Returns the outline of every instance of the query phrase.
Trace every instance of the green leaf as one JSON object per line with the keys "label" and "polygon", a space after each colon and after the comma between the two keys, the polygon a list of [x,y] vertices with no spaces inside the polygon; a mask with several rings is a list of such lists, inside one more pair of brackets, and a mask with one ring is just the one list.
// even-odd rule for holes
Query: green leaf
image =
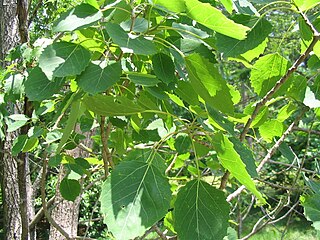
{"label": "green leaf", "polygon": [[183,101],[177,96],[173,94],[169,93],[167,93],[167,94],[171,100],[179,106],[181,107],[185,107]]}
{"label": "green leaf", "polygon": [[173,21],[172,26],[183,38],[195,40],[201,43],[200,39],[204,39],[209,37],[208,33],[205,32],[199,29],[189,25],[175,22],[174,23]]}
{"label": "green leaf", "polygon": [[190,136],[189,138],[188,134],[184,134],[180,133],[182,134],[178,134],[175,140],[174,146],[177,151],[179,154],[183,154],[188,152],[190,151],[191,141]]}
{"label": "green leaf", "polygon": [[149,163],[141,162],[132,160],[121,162],[115,169],[102,186],[102,190],[100,199],[101,205],[101,211],[104,217],[104,222],[108,225],[108,229],[112,232],[116,239],[123,240],[132,239],[143,234],[149,228],[158,221],[165,216],[170,206],[171,192],[169,182],[155,166]]}
{"label": "green leaf", "polygon": [[304,175],[304,179],[306,183],[306,185],[310,187],[310,188],[315,194],[320,195],[320,183],[319,181],[315,181],[311,180],[303,174]]}
{"label": "green leaf", "polygon": [[304,11],[305,11],[314,7],[319,4],[320,4],[320,1],[318,0],[294,0],[294,3],[298,6],[299,10]]}
{"label": "green leaf", "polygon": [[192,54],[185,58],[186,60],[186,65],[190,80],[193,88],[196,92],[206,103],[212,107],[225,113],[233,114],[234,109],[229,87],[227,85],[226,81],[222,78],[214,64],[210,63],[207,59],[203,58],[198,54]]}
{"label": "green leaf", "polygon": [[277,120],[271,119],[264,123],[259,127],[259,131],[262,138],[268,142],[272,142],[274,137],[281,137],[283,133],[284,130],[283,123]]}
{"label": "green leaf", "polygon": [[78,181],[73,179],[64,178],[61,182],[60,185],[60,192],[63,198],[69,201],[73,201],[79,196],[81,191],[81,187]]}
{"label": "green leaf", "polygon": [[320,231],[320,195],[318,194],[314,194],[310,196],[301,196],[300,199],[304,208],[304,214],[308,220],[313,222],[313,224],[312,226],[318,231]]}
{"label": "green leaf", "polygon": [[279,149],[279,150],[283,156],[289,160],[289,162],[291,162],[295,161],[296,157],[296,155],[290,147],[284,142],[280,144]]}
{"label": "green leaf", "polygon": [[106,29],[109,35],[115,44],[119,45],[123,52],[133,53],[137,54],[146,55],[151,55],[156,53],[157,52],[154,44],[152,41],[148,40],[142,36],[136,37],[129,36],[120,25],[109,22],[104,25],[106,25]]}
{"label": "green leaf", "polygon": [[156,76],[165,83],[168,84],[174,80],[175,76],[175,67],[173,62],[170,56],[167,55],[162,53],[158,53],[158,54],[153,55],[152,60],[153,69]]}
{"label": "green leaf", "polygon": [[[301,53],[305,52],[305,51],[309,46],[312,41],[313,35],[313,33],[310,28],[301,17],[299,20],[299,26],[301,37]],[[320,55],[320,42],[318,41],[313,48],[313,52],[319,59]],[[316,18],[312,23],[312,24],[316,30],[320,31],[320,18]]]}
{"label": "green leaf", "polygon": [[120,62],[116,62],[104,68],[102,68],[96,64],[90,63],[88,67],[81,74],[77,79],[78,84],[80,88],[89,93],[94,94],[102,92],[106,90],[120,80],[121,72],[121,67]]}
{"label": "green leaf", "polygon": [[13,114],[9,116],[9,118],[15,121],[28,121],[30,118],[23,114]]}
{"label": "green leaf", "polygon": [[8,131],[6,132],[12,132],[18,129],[23,126],[28,122],[29,118],[22,114],[12,114],[14,115],[10,115],[6,121],[7,126],[8,126],[6,130]]}
{"label": "green leaf", "polygon": [[220,1],[228,12],[229,13],[231,14],[233,9],[233,1],[231,0],[220,0]]}
{"label": "green leaf", "polygon": [[34,137],[38,138],[39,137],[43,134],[44,130],[42,127],[38,126],[35,126],[31,127],[28,131],[28,137]]}
{"label": "green leaf", "polygon": [[235,151],[233,143],[225,136],[221,133],[217,133],[213,138],[213,145],[216,151],[221,164],[225,168],[242,184],[258,198],[261,204],[265,204],[266,202],[262,195],[256,188],[255,184],[248,173],[245,165],[242,161],[240,155]]}
{"label": "green leaf", "polygon": [[186,3],[187,11],[187,15],[191,18],[209,28],[217,32],[233,38],[241,40],[246,38],[246,32],[251,29],[247,27],[240,24],[238,24],[233,21],[229,19],[219,10],[207,3],[202,3],[197,0],[187,0]]}
{"label": "green leaf", "polygon": [[278,121],[283,122],[287,119],[297,110],[297,106],[291,102],[289,102],[289,103],[282,107],[279,111],[277,118]]}
{"label": "green leaf", "polygon": [[46,138],[46,143],[49,144],[58,140],[61,139],[61,138],[63,134],[63,133],[58,130],[54,130],[48,133],[47,134],[45,140]]}
{"label": "green leaf", "polygon": [[51,82],[39,67],[35,67],[30,73],[27,79],[24,84],[26,94],[30,101],[41,101],[47,99],[51,97],[60,90],[66,80],[63,78],[56,78],[52,81]]}
{"label": "green leaf", "polygon": [[39,58],[39,66],[48,78],[50,81],[55,77],[63,77],[77,75],[81,73],[89,64],[91,55],[90,52],[80,45],[68,42],[56,42],[46,47],[42,53]]}
{"label": "green leaf", "polygon": [[155,86],[160,82],[159,79],[156,78],[156,76],[149,74],[140,73],[130,72],[129,74],[128,72],[128,77],[133,83],[144,86],[150,87]]}
{"label": "green leaf", "polygon": [[231,135],[235,135],[234,126],[235,125],[226,118],[219,112],[214,109],[208,105],[206,105],[207,110],[209,117],[211,121],[209,122],[211,123],[215,126],[213,127],[217,127],[221,130],[223,130],[223,129],[230,133]]}
{"label": "green leaf", "polygon": [[16,156],[22,151],[26,144],[28,139],[27,135],[20,135],[14,140],[12,148],[11,152],[12,150],[12,155],[15,156]]}
{"label": "green leaf", "polygon": [[179,238],[187,240],[222,240],[227,233],[229,214],[229,205],[225,199],[224,193],[203,181],[197,179],[189,182],[179,190],[175,203],[173,215],[174,215],[174,229],[177,231]]}
{"label": "green leaf", "polygon": [[251,84],[255,92],[260,96],[264,96],[275,84],[286,72],[289,67],[289,62],[285,58],[280,55],[276,53],[277,54],[269,54],[259,58],[253,66],[250,77]]}
{"label": "green leaf", "polygon": [[77,122],[77,120],[82,113],[81,103],[79,99],[71,104],[71,110],[67,120],[66,125],[64,128],[62,137],[56,150],[56,154],[59,154],[62,149],[62,148],[64,145],[68,140]]}
{"label": "green leaf", "polygon": [[234,228],[230,227],[228,227],[227,232],[227,236],[225,236],[224,240],[238,240],[238,237],[237,232]]}
{"label": "green leaf", "polygon": [[12,101],[19,100],[24,91],[24,87],[23,85],[24,79],[25,79],[23,75],[19,74],[14,74],[16,75],[11,75],[7,78],[5,79],[4,88],[6,95],[6,100],[10,100]]}
{"label": "green leaf", "polygon": [[260,48],[254,49],[257,47],[267,38],[270,33],[272,29],[271,25],[268,21],[263,18],[258,18],[253,16],[245,15],[237,15],[232,19],[237,23],[242,24],[251,28],[247,35],[247,38],[241,41],[236,39],[219,34],[216,35],[217,39],[217,47],[220,52],[222,52],[224,57],[235,57],[239,55],[255,49],[256,51],[253,58],[259,56],[260,52]]}
{"label": "green leaf", "polygon": [[[237,0],[233,0],[234,6],[234,7],[238,13],[252,15],[260,16],[260,15],[256,9],[252,4],[251,2],[256,2],[258,1]],[[262,0],[258,3],[265,4],[267,2],[271,2],[276,0],[272,0],[266,1],[267,0]]]}
{"label": "green leaf", "polygon": [[30,152],[35,149],[38,145],[39,143],[39,139],[36,137],[32,137],[28,139],[23,149],[22,148],[22,152]]}
{"label": "green leaf", "polygon": [[199,105],[198,95],[197,95],[192,86],[189,82],[182,81],[178,81],[177,86],[178,87],[174,90],[177,95],[186,102],[190,105],[194,105],[195,106]]}
{"label": "green leaf", "polygon": [[314,93],[316,99],[320,100],[320,76],[318,75],[314,80],[312,86],[310,87],[312,92]]}
{"label": "green leaf", "polygon": [[286,95],[292,98],[297,101],[302,102],[303,102],[304,98],[305,98],[305,94],[307,86],[307,81],[306,77],[299,75],[298,76],[294,76],[294,77],[290,84],[286,93]]}
{"label": "green leaf", "polygon": [[174,12],[180,13],[186,11],[185,0],[177,0],[173,1],[161,0],[153,0],[153,2],[155,5],[159,5],[162,6],[171,11]]}
{"label": "green leaf", "polygon": [[53,24],[53,31],[56,32],[61,32],[72,31],[77,30],[75,29],[85,28],[95,23],[100,20],[103,16],[102,12],[97,9],[96,8],[89,4],[83,3],[71,9],[66,12],[61,14],[60,18]]}
{"label": "green leaf", "polygon": [[257,177],[258,177],[258,174],[256,170],[256,166],[254,157],[252,151],[246,147],[243,143],[239,141],[240,140],[234,137],[232,137],[228,139],[232,142],[234,149],[239,155],[244,164],[245,162],[247,172],[249,173],[252,178]]}
{"label": "green leaf", "polygon": [[123,116],[135,114],[139,113],[144,111],[146,109],[143,108],[124,96],[120,96],[116,97],[101,95],[98,95],[94,96],[88,96],[83,99],[83,103],[84,103],[87,109],[99,115],[108,116]]}
{"label": "green leaf", "polygon": [[[143,18],[135,18],[132,24],[132,19],[130,19],[126,21],[121,23],[120,26],[126,31],[131,31],[139,33],[140,32],[144,32],[148,30],[149,24],[148,20],[147,20]],[[150,23],[151,25],[151,22]]]}
{"label": "green leaf", "polygon": [[57,155],[50,157],[50,158],[48,162],[48,165],[51,167],[55,167],[59,166],[63,158],[62,155]]}

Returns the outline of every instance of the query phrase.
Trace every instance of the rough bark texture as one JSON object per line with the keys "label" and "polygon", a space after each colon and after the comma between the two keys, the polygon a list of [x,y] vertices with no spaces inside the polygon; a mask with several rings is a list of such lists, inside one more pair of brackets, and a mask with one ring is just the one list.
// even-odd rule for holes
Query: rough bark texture
{"label": "rough bark texture", "polygon": [[[4,238],[13,240],[18,239],[36,239],[34,234],[29,235],[29,230],[28,225],[30,220],[34,215],[34,210],[31,198],[31,183],[29,173],[28,159],[26,154],[19,156],[20,161],[11,155],[11,151],[13,140],[18,136],[19,132],[15,132],[11,133],[6,133],[5,139],[0,140],[0,146],[2,151],[0,154],[0,176],[3,201],[4,219]],[[27,6],[27,0],[20,0],[16,1],[10,0],[0,0],[0,65],[5,68],[5,63],[3,61],[8,51],[19,43],[27,41],[27,28],[21,26],[26,26],[27,17],[26,13],[27,9],[22,8]],[[7,106],[9,113],[19,113],[15,107],[14,103],[8,103]],[[18,102],[19,108],[23,107]],[[19,10],[20,11],[19,18],[18,15]]]}
{"label": "rough bark texture", "polygon": [[[52,214],[53,219],[66,231],[71,239],[75,239],[77,235],[78,223],[79,213],[79,209],[81,198],[79,197],[73,202],[65,200],[62,197],[59,190],[61,180],[62,180],[65,175],[65,170],[63,166],[61,166],[58,181],[56,187],[56,192],[55,203],[56,207],[53,209]],[[80,148],[74,148],[76,149],[66,152],[71,156],[75,158],[80,157],[85,158],[83,157],[88,157],[88,153]],[[55,228],[51,226],[50,231],[50,240],[65,240],[64,236]],[[87,137],[83,144],[90,147],[92,144],[91,138],[89,138],[93,134],[89,132],[84,134]],[[75,131],[80,132],[79,127],[77,126]]]}
{"label": "rough bark texture", "polygon": [[[1,155],[0,167],[1,183],[3,199],[4,221],[4,233],[5,239],[21,239],[21,220],[19,210],[19,191],[17,177],[17,164],[11,155],[12,142],[16,137],[17,133],[6,134],[6,139],[1,143],[3,151]],[[19,42],[18,23],[18,18],[16,17],[17,5],[12,1],[0,0],[0,59],[3,60],[7,52]],[[5,63],[1,62],[3,68]]]}

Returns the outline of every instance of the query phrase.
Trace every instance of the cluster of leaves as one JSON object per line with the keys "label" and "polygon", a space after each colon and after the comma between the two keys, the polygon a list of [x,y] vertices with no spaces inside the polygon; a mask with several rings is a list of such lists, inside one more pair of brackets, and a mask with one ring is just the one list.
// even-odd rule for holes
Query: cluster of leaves
{"label": "cluster of leaves", "polygon": [[[266,16],[272,9],[272,3],[258,12],[249,1],[222,1],[216,5],[194,0],[114,1],[100,1],[88,0],[65,12],[54,22],[53,31],[59,35],[54,39],[39,38],[31,47],[19,48],[24,60],[21,64],[27,69],[20,73],[13,71],[15,64],[3,76],[3,91],[0,95],[1,112],[0,120],[4,119],[9,133],[27,125],[32,126],[27,134],[19,136],[14,143],[12,154],[17,156],[21,151],[41,154],[44,150],[50,157],[49,166],[54,167],[64,164],[70,170],[59,186],[64,199],[74,201],[81,191],[80,178],[84,175],[90,176],[92,166],[108,165],[102,155],[108,154],[109,168],[115,166],[101,188],[101,211],[109,230],[116,239],[130,239],[139,236],[163,218],[165,227],[182,239],[223,239],[227,234],[230,208],[223,191],[217,189],[217,183],[209,185],[204,176],[208,170],[218,177],[226,170],[252,193],[262,206],[267,200],[258,190],[253,179],[257,177],[256,164],[258,158],[240,137],[242,126],[254,118],[249,127],[254,137],[270,143],[284,134],[288,120],[296,117],[305,104],[318,114],[320,77],[314,73],[310,82],[304,74],[292,73],[282,86],[270,95],[276,83],[287,74],[293,63],[278,52],[265,53],[269,40],[269,36],[273,34],[272,25]],[[243,98],[239,83],[225,79],[220,67],[225,62],[240,62],[250,73],[249,79],[254,97],[252,101]],[[64,152],[75,147],[84,136],[73,131],[78,123],[82,132],[87,132],[96,129],[95,145],[90,158],[73,158]],[[32,117],[21,114],[9,115],[5,107],[5,102],[21,100],[25,96],[33,103],[34,109]],[[301,54],[305,51],[313,41],[313,31],[301,16],[298,27],[301,37]],[[304,1],[283,2],[283,7],[297,17],[299,11],[306,11],[314,7],[319,1]],[[313,222],[319,220],[312,215],[314,210],[319,211],[317,189],[315,195],[303,198],[307,214]],[[311,69],[316,69],[320,62],[320,42],[313,47],[314,55],[307,61]],[[96,127],[103,129],[105,117],[111,130],[107,138],[107,146],[113,151],[106,151],[104,133]],[[317,14],[308,16],[315,27],[319,28],[320,19]],[[270,99],[255,113],[256,106],[266,95]]]}

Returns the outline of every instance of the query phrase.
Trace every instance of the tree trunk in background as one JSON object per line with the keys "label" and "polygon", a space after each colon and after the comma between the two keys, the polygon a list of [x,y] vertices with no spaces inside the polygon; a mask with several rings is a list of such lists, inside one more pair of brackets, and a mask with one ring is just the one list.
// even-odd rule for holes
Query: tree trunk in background
{"label": "tree trunk in background", "polygon": [[[19,209],[19,192],[17,176],[17,164],[11,155],[12,142],[16,137],[17,133],[6,134],[6,138],[1,144],[3,150],[0,161],[0,171],[3,200],[4,218],[4,232],[5,239],[21,239],[21,219]],[[17,9],[17,5],[13,3],[13,1],[0,0],[0,59],[3,60],[7,52],[19,42],[18,19],[16,16]],[[2,61],[2,67],[5,67]]]}
{"label": "tree trunk in background", "polygon": [[[54,202],[55,207],[52,211],[52,216],[55,221],[65,230],[72,239],[76,237],[77,235],[78,226],[79,210],[81,198],[79,196],[74,202],[68,201],[63,199],[59,191],[60,183],[66,174],[65,173],[65,169],[62,164],[56,186],[55,203]],[[76,148],[66,153],[75,158],[80,157],[84,158],[89,156],[88,152],[85,151],[79,148]],[[51,226],[50,231],[50,235],[49,240],[65,240],[65,238],[58,230]],[[84,145],[89,147],[92,145],[92,141],[90,137],[92,136],[92,132],[88,132],[84,134],[86,137],[85,141],[82,142]],[[77,126],[75,131],[79,132],[79,126]]]}
{"label": "tree trunk in background", "polygon": [[[15,240],[16,239],[36,239],[34,234],[29,235],[29,230],[28,225],[30,220],[34,215],[34,209],[31,199],[31,183],[29,174],[28,157],[25,153],[20,160],[20,161],[11,155],[11,150],[13,141],[20,133],[18,132],[6,133],[5,139],[0,140],[1,153],[0,154],[0,177],[3,201],[4,219],[4,235],[5,239]],[[0,0],[0,54],[1,66],[5,67],[4,59],[9,50],[21,42],[27,41],[26,15],[27,11],[27,0],[21,0],[16,1],[12,0]],[[8,103],[7,108],[10,114],[17,113],[21,113],[14,107],[14,103]],[[21,103],[16,103],[21,106],[22,106]],[[20,168],[19,174],[18,172],[19,166]],[[22,194],[24,198],[20,198]]]}

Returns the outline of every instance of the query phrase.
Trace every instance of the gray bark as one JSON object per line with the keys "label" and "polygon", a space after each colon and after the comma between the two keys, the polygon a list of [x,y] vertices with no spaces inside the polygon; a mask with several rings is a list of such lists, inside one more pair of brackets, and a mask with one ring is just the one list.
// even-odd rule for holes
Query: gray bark
{"label": "gray bark", "polygon": [[[1,153],[0,154],[0,177],[3,201],[4,217],[3,215],[4,225],[4,233],[5,239],[35,239],[35,235],[29,236],[28,224],[30,220],[34,215],[34,210],[31,198],[32,191],[29,173],[28,159],[25,153],[19,161],[11,155],[11,151],[13,140],[18,136],[19,132],[14,132],[12,133],[6,133],[5,139],[0,140]],[[25,41],[27,35],[26,28],[21,27],[24,25],[23,21],[26,20],[25,10],[21,9],[21,4],[27,4],[26,0],[20,1],[0,0],[0,66],[5,67],[4,59],[9,50],[18,44],[21,40]],[[9,113],[18,113],[13,103],[8,103],[7,106]],[[18,8],[20,12],[18,19]],[[20,38],[22,33],[24,35]]]}
{"label": "gray bark", "polygon": [[[1,143],[3,151],[1,155],[0,168],[1,183],[3,199],[4,221],[4,233],[5,239],[21,239],[21,221],[19,209],[19,191],[17,177],[17,164],[11,155],[12,140],[16,138],[17,133],[11,133],[6,135],[6,139]],[[0,0],[0,59],[3,60],[7,52],[19,42],[18,23],[18,18],[16,17],[17,5],[13,3],[4,0]],[[5,67],[3,62],[1,61],[2,67]]]}
{"label": "gray bark", "polygon": [[[78,223],[79,214],[79,210],[81,198],[79,196],[74,202],[68,201],[63,199],[59,190],[60,184],[65,175],[65,170],[63,166],[61,166],[59,176],[57,182],[56,188],[55,205],[56,206],[52,211],[52,216],[55,221],[66,231],[71,239],[75,239],[77,235]],[[76,149],[66,152],[71,156],[75,158],[80,157],[84,158],[90,156],[87,152],[79,148],[74,148]],[[50,231],[50,235],[49,240],[65,240],[65,238],[58,230],[51,226]],[[83,144],[89,147],[92,145],[92,141],[90,137],[93,133],[89,132],[85,134],[86,138]],[[80,131],[78,125],[75,131]]]}

